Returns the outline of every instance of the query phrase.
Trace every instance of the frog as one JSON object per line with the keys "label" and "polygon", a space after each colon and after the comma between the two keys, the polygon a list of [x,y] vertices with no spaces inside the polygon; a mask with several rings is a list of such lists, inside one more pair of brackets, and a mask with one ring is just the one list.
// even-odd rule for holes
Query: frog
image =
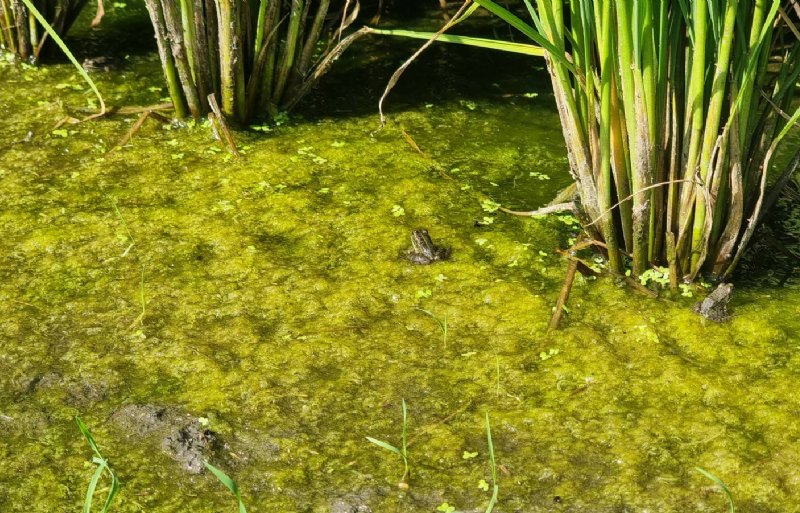
{"label": "frog", "polygon": [[108,72],[109,71],[117,66],[117,62],[115,58],[110,56],[99,56],[92,58],[87,58],[82,62],[82,66],[85,71],[93,72],[100,71]]}
{"label": "frog", "polygon": [[450,249],[434,245],[427,229],[421,228],[412,231],[411,237],[412,247],[406,252],[406,258],[411,262],[415,264],[425,265],[444,260],[448,258],[450,254]]}
{"label": "frog", "polygon": [[733,293],[733,285],[729,283],[722,283],[701,302],[697,302],[693,307],[694,311],[707,319],[717,322],[722,322],[727,321],[730,317],[727,307]]}

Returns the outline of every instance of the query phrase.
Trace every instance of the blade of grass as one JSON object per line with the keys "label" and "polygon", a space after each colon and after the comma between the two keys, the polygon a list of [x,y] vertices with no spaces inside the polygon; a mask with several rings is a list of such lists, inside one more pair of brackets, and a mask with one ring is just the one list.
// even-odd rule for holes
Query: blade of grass
{"label": "blade of grass", "polygon": [[236,482],[221,470],[215,467],[208,462],[204,460],[204,465],[223,485],[231,491],[238,501],[239,513],[246,513],[246,509]]}
{"label": "blade of grass", "polygon": [[92,462],[98,465],[90,481],[85,497],[83,509],[83,513],[91,513],[94,495],[100,479],[105,470],[108,472],[111,479],[111,485],[103,507],[100,513],[107,513],[113,500],[119,489],[119,483],[114,473],[109,466],[107,461],[100,452],[96,442],[85,423],[77,415],[75,419],[79,429],[84,437],[87,441],[95,454],[92,459]]}
{"label": "blade of grass", "polygon": [[127,247],[121,255],[121,257],[125,257],[130,251],[134,246],[136,242],[127,224],[118,207],[113,197],[111,199],[112,206],[118,218],[124,227],[130,242],[129,246]]}
{"label": "blade of grass", "polygon": [[366,439],[370,442],[380,447],[399,455],[403,459],[404,467],[404,471],[398,484],[401,489],[408,489],[407,480],[410,474],[407,446],[407,406],[404,398],[402,401],[402,428],[401,449],[398,448],[386,442],[367,436]]}
{"label": "blade of grass", "polygon": [[730,508],[730,513],[735,513],[735,506],[733,496],[731,492],[725,483],[719,478],[713,474],[704,469],[699,467],[695,467],[695,469],[722,489],[726,495],[728,499]]}
{"label": "blade of grass", "polygon": [[386,442],[367,436],[366,439],[372,443],[380,447],[388,450],[397,454],[402,457],[403,455],[402,451],[396,447]]}
{"label": "blade of grass", "polygon": [[425,309],[417,308],[420,311],[426,314],[436,321],[439,326],[441,331],[443,335],[443,341],[444,349],[448,348],[447,347],[448,335],[448,317],[446,312],[442,320],[440,319],[431,312]]}
{"label": "blade of grass", "polygon": [[499,490],[499,486],[497,482],[497,477],[495,456],[490,423],[488,412],[486,412],[486,427],[487,441],[489,450],[491,471],[492,475],[493,493],[485,513],[492,513],[494,507],[498,499]]}
{"label": "blade of grass", "polygon": [[[446,34],[441,34],[435,40],[439,42],[451,43],[503,51],[508,52],[541,57],[545,55],[545,50],[539,46],[527,44],[492,39],[458,35]],[[429,40],[434,37],[437,33],[395,29],[383,29],[369,28],[369,32],[375,34]]]}

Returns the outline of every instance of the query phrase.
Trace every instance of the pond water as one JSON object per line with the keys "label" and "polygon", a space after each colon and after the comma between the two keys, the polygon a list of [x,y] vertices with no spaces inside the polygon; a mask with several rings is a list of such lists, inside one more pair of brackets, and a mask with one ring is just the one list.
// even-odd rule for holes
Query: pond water
{"label": "pond water", "polygon": [[[108,153],[137,118],[125,114],[53,130],[55,123],[91,98],[67,64],[31,68],[0,64],[0,424],[0,512],[77,511],[92,473],[91,451],[72,420],[80,414],[123,484],[112,512],[235,512],[235,499],[212,475],[190,473],[199,461],[174,460],[204,444],[206,457],[236,480],[250,512],[432,512],[445,502],[462,511],[484,511],[491,494],[478,484],[491,479],[484,415],[491,417],[501,512],[726,512],[727,498],[694,468],[703,467],[726,481],[741,511],[787,512],[800,505],[798,398],[795,381],[800,370],[800,286],[749,285],[740,275],[729,323],[713,324],[690,311],[695,298],[649,299],[606,278],[576,281],[561,331],[546,330],[567,266],[556,250],[567,246],[575,231],[568,218],[521,219],[483,210],[487,198],[521,210],[541,206],[569,181],[567,161],[552,97],[539,63],[466,49],[436,48],[411,69],[389,102],[389,125],[380,130],[375,104],[387,77],[415,44],[364,39],[290,120],[268,131],[237,132],[244,156],[229,157],[205,126],[177,129],[148,120],[127,146]],[[166,94],[155,55],[148,45],[122,57],[121,68],[93,75],[111,105],[154,105]],[[413,265],[404,258],[413,228],[426,227],[436,243],[452,248],[451,259],[426,266]],[[403,398],[408,404],[409,489],[397,487],[404,466],[398,456],[367,442],[367,435],[400,446]],[[93,56],[99,38],[115,39],[126,17],[142,18],[135,6],[114,15],[106,33],[73,37],[80,57]]]}

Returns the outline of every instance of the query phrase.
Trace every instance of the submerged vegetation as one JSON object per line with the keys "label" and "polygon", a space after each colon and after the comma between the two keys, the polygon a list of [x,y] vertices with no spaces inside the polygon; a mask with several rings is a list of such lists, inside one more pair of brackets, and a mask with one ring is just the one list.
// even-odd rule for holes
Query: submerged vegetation
{"label": "submerged vegetation", "polygon": [[702,270],[726,280],[738,262],[756,227],[800,163],[800,147],[787,150],[791,161],[775,176],[769,175],[781,143],[800,118],[800,109],[792,111],[795,87],[800,77],[800,4],[795,0],[698,0],[674,2],[642,1],[537,1],[535,6],[526,0],[531,22],[526,22],[491,0],[476,0],[544,48],[580,203],[578,209],[585,229],[603,244],[612,270],[622,274],[626,266],[623,255],[630,255],[634,274],[641,275],[652,265],[668,266],[673,287],[677,289],[679,276],[692,282]]}

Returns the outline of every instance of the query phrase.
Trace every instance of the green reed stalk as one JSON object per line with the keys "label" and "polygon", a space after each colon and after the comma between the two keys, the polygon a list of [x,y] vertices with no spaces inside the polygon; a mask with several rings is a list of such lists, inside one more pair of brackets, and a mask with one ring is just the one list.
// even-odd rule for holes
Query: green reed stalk
{"label": "green reed stalk", "polygon": [[235,0],[217,0],[218,14],[218,29],[220,56],[220,73],[221,107],[223,113],[233,119],[245,119],[245,112],[243,54],[241,36],[237,28],[237,22],[240,18],[239,3]]}
{"label": "green reed stalk", "polygon": [[294,63],[296,50],[300,33],[300,25],[304,8],[304,4],[303,0],[292,0],[288,25],[288,30],[283,45],[273,92],[273,102],[277,103],[276,99],[279,99],[283,93],[292,67]]}
{"label": "green reed stalk", "polygon": [[[725,13],[724,26],[718,52],[716,67],[711,88],[711,96],[703,125],[704,133],[700,158],[699,177],[701,182],[706,182],[710,174],[712,162],[712,152],[717,144],[729,65],[731,56],[734,31],[734,26],[738,4],[738,0],[728,0]],[[696,195],[694,224],[692,234],[691,269],[697,269],[705,253],[707,246],[705,239],[707,235],[706,225],[706,200],[704,194]]]}
{"label": "green reed stalk", "polygon": [[405,399],[402,399],[402,436],[401,440],[402,444],[400,449],[386,442],[367,436],[366,439],[370,442],[380,447],[398,455],[403,459],[404,465],[404,472],[397,486],[403,489],[408,489],[408,479],[410,476],[410,471],[407,447],[407,411]]}
{"label": "green reed stalk", "polygon": [[0,44],[9,49],[13,53],[17,53],[14,34],[12,32],[12,13],[10,0],[0,0],[0,12],[2,15],[3,23],[0,27]]}
{"label": "green reed stalk", "polygon": [[[800,71],[800,33],[790,17],[777,15],[796,6],[796,0],[681,0],[674,2],[647,0],[574,0],[567,2],[556,0],[524,0],[531,20],[526,22],[492,0],[474,1],[505,20],[545,50],[572,171],[580,198],[580,216],[589,234],[606,242],[610,269],[622,272],[621,248],[630,251],[632,271],[639,275],[653,265],[669,265],[672,285],[677,286],[679,278],[692,281],[703,271],[723,278],[731,273],[764,213],[798,165],[792,156],[800,154],[800,148],[781,145],[800,110],[791,104]],[[791,163],[773,179],[772,161],[777,151],[788,151]]]}
{"label": "green reed stalk", "polygon": [[186,31],[182,25],[182,20],[186,17],[180,13],[176,2],[169,0],[162,0],[161,3],[163,11],[164,21],[168,35],[168,41],[174,64],[182,89],[184,99],[192,116],[198,118],[202,114],[200,98],[192,76],[191,67],[189,61],[188,50],[192,45],[185,44],[184,35]]}
{"label": "green reed stalk", "polygon": [[186,117],[189,113],[183,93],[181,83],[172,54],[168,36],[168,31],[166,26],[162,4],[160,0],[144,0],[151,18],[151,22],[154,28],[158,51],[162,64],[166,79],[168,91],[175,111],[178,117]]}

